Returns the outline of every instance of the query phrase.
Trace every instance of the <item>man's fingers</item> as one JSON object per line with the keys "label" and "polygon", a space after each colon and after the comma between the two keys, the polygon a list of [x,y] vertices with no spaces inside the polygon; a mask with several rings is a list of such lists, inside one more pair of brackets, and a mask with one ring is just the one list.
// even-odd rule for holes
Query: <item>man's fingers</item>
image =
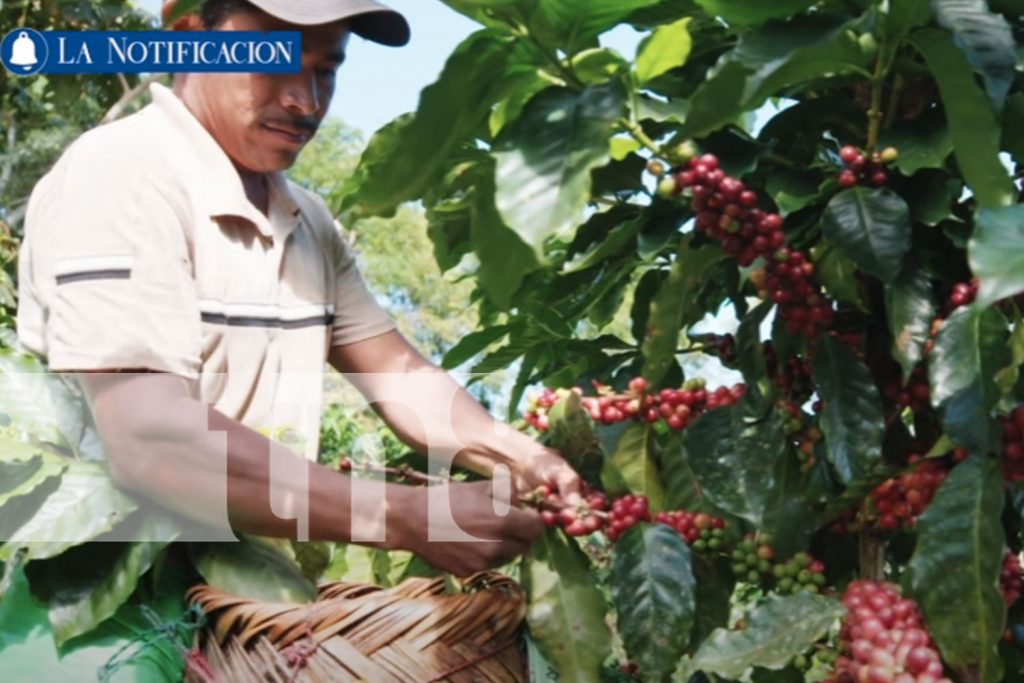
{"label": "man's fingers", "polygon": [[581,497],[582,481],[576,472],[567,465],[556,472],[555,481],[558,490],[563,498],[568,504],[573,505],[579,502]]}
{"label": "man's fingers", "polygon": [[543,533],[545,527],[542,519],[539,513],[533,510],[518,508],[510,508],[509,514],[506,524],[512,538],[519,539],[528,543]]}

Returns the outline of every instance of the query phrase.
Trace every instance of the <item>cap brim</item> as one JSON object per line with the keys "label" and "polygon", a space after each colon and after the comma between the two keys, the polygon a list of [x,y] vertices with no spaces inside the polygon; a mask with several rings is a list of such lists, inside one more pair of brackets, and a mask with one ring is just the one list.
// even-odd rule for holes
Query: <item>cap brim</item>
{"label": "cap brim", "polygon": [[300,3],[293,0],[248,0],[255,6],[271,15],[296,25],[318,25],[346,19],[351,22],[352,32],[368,40],[389,46],[399,47],[408,43],[411,35],[410,27],[406,19],[398,12],[374,0],[309,0]]}
{"label": "cap brim", "polygon": [[370,41],[388,46],[399,47],[406,45],[409,41],[411,36],[410,26],[403,15],[391,10],[379,10],[351,17],[352,32]]}

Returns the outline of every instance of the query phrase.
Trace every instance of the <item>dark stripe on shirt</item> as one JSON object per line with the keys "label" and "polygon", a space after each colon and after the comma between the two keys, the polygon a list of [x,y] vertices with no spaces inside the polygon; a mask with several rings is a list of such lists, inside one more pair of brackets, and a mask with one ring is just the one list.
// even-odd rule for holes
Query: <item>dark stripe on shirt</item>
{"label": "dark stripe on shirt", "polygon": [[317,326],[328,326],[333,324],[335,315],[331,314],[324,314],[296,320],[285,320],[278,318],[244,317],[230,317],[224,314],[203,312],[201,316],[202,322],[213,324],[241,327],[257,327],[293,329]]}
{"label": "dark stripe on shirt", "polygon": [[86,271],[56,275],[56,281],[57,285],[61,285],[81,281],[117,279],[131,279],[131,269],[104,269],[100,270]]}

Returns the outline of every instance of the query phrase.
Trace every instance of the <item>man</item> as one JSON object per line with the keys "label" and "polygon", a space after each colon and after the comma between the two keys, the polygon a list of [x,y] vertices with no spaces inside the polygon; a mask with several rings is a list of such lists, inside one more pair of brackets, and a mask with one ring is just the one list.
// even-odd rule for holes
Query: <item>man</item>
{"label": "man", "polygon": [[[519,493],[544,483],[571,499],[579,493],[579,478],[557,453],[498,423],[462,389],[410,346],[370,296],[324,202],[282,177],[325,116],[351,33],[396,47],[408,41],[409,27],[399,14],[371,0],[207,0],[200,12],[176,19],[173,30],[299,30],[302,35],[302,68],[298,74],[180,74],[171,89],[153,85],[153,103],[135,115],[86,133],[70,147],[32,193],[20,263],[19,335],[24,345],[46,359],[53,371],[80,373],[116,482],[180,513],[210,524],[228,515],[233,530],[273,536],[301,536],[308,504],[308,536],[414,551],[436,567],[459,575],[497,566],[524,552],[543,527],[537,512],[515,507],[496,511],[490,482],[421,489],[353,479],[314,464],[325,360],[352,378],[395,432],[411,446],[485,474],[507,472]],[[306,459],[272,444],[256,430],[283,427],[299,432],[307,446]],[[428,530],[428,494],[435,513],[441,495],[452,513],[435,515]],[[456,542],[459,530],[477,540]]]}

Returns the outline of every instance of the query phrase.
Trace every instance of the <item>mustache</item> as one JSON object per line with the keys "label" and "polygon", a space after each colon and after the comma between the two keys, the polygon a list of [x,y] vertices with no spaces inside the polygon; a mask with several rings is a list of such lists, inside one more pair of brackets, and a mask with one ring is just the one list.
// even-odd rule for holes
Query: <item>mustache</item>
{"label": "mustache", "polygon": [[297,130],[297,131],[308,134],[311,136],[318,130],[318,123],[316,119],[309,117],[276,117],[263,120],[264,124]]}

